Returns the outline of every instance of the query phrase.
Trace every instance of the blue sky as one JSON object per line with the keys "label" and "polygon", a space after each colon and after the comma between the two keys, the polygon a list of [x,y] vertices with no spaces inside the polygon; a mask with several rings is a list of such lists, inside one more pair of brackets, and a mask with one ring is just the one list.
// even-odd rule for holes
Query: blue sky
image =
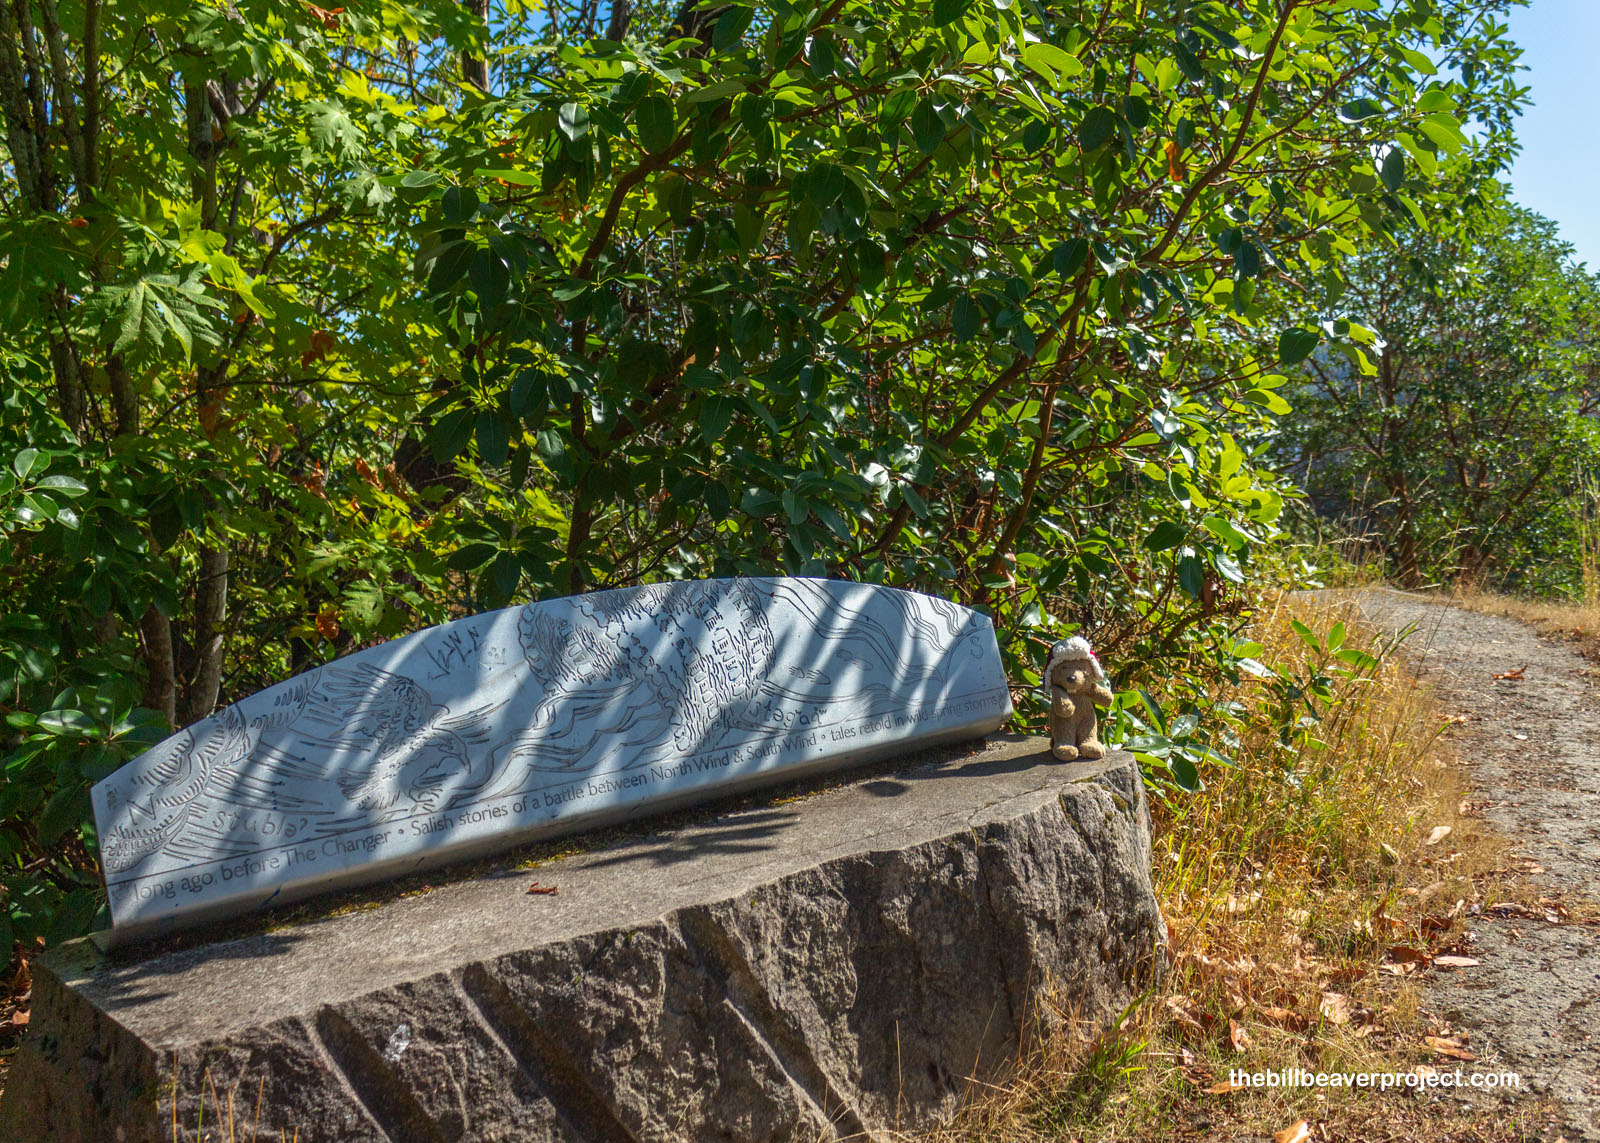
{"label": "blue sky", "polygon": [[1514,10],[1510,19],[1512,38],[1524,50],[1522,82],[1531,87],[1532,106],[1527,108],[1516,129],[1523,150],[1509,174],[1516,201],[1559,222],[1562,237],[1576,246],[1576,257],[1588,263],[1590,270],[1600,270],[1600,163],[1595,154],[1596,121],[1600,103],[1595,97],[1596,72],[1600,67],[1600,0],[1534,0],[1529,8]]}

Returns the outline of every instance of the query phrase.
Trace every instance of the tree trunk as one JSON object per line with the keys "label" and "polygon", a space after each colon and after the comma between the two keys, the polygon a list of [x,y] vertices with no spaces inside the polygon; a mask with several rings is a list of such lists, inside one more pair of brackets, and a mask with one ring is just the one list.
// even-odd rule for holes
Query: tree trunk
{"label": "tree trunk", "polygon": [[177,727],[174,653],[170,621],[154,607],[150,605],[139,623],[143,646],[143,656],[146,668],[146,680],[141,702],[144,707],[164,713],[170,727]]}
{"label": "tree trunk", "polygon": [[605,38],[612,41],[621,41],[626,35],[635,6],[628,0],[612,0]]}
{"label": "tree trunk", "polygon": [[1403,473],[1390,475],[1385,481],[1395,502],[1394,531],[1395,540],[1394,549],[1397,578],[1402,586],[1408,588],[1417,588],[1423,585],[1408,483]]}
{"label": "tree trunk", "polygon": [[229,562],[229,552],[225,545],[201,548],[200,572],[197,587],[194,637],[195,669],[188,688],[186,723],[191,723],[209,715],[215,707],[219,695],[223,661]]}
{"label": "tree trunk", "polygon": [[[478,57],[468,53],[462,53],[462,73],[465,80],[486,93],[489,89],[489,75],[487,59]],[[477,21],[486,25],[489,5],[487,0],[463,0],[463,4]]]}

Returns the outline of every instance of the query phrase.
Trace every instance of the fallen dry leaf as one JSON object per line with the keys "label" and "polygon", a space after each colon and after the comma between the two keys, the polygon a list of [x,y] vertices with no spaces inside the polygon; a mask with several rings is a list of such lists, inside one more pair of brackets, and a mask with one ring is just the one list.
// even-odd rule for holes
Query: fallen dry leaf
{"label": "fallen dry leaf", "polygon": [[1365,966],[1352,966],[1338,969],[1329,974],[1329,982],[1335,984],[1348,984],[1360,981],[1368,975],[1369,971]]}
{"label": "fallen dry leaf", "polygon": [[1501,918],[1514,916],[1532,919],[1536,919],[1538,915],[1525,906],[1517,902],[1501,902],[1488,906],[1483,911],[1484,915]]}
{"label": "fallen dry leaf", "polygon": [[1437,880],[1415,891],[1419,904],[1425,904],[1447,887],[1447,882],[1443,880]]}
{"label": "fallen dry leaf", "polygon": [[1388,960],[1394,963],[1403,965],[1407,964],[1425,967],[1432,963],[1432,959],[1426,951],[1405,946],[1392,946],[1387,951]]}
{"label": "fallen dry leaf", "polygon": [[1229,1018],[1229,1042],[1234,1050],[1241,1053],[1249,1049],[1253,1042],[1243,1026],[1237,1020]]}
{"label": "fallen dry leaf", "polygon": [[1431,1035],[1426,1035],[1424,1039],[1427,1045],[1438,1053],[1452,1059],[1468,1062],[1474,1061],[1478,1058],[1458,1039]]}
{"label": "fallen dry leaf", "polygon": [[1493,678],[1497,680],[1523,681],[1525,677],[1526,665],[1511,671],[1493,673]]}
{"label": "fallen dry leaf", "polygon": [[13,1013],[10,1021],[12,1026],[17,1028],[28,1027],[31,1016],[31,1010],[20,1010]]}
{"label": "fallen dry leaf", "polygon": [[1319,1010],[1321,1014],[1328,1022],[1337,1025],[1347,1025],[1350,1021],[1351,1017],[1348,998],[1342,994],[1335,992],[1323,992]]}
{"label": "fallen dry leaf", "polygon": [[1186,1003],[1175,997],[1169,997],[1166,1003],[1174,1021],[1193,1042],[1199,1042],[1204,1036],[1204,1030],[1196,1014]]}
{"label": "fallen dry leaf", "polygon": [[1447,954],[1434,957],[1433,962],[1436,967],[1451,968],[1462,968],[1479,966],[1483,962],[1473,957]]}
{"label": "fallen dry leaf", "polygon": [[1244,1085],[1235,1083],[1230,1080],[1225,1080],[1206,1088],[1207,1093],[1217,1095],[1224,1094],[1228,1094],[1234,1091],[1242,1089]]}
{"label": "fallen dry leaf", "polygon": [[553,895],[559,893],[559,888],[555,886],[546,886],[536,881],[528,888],[527,893],[531,895]]}
{"label": "fallen dry leaf", "polygon": [[1312,1138],[1310,1126],[1306,1120],[1302,1119],[1276,1133],[1272,1136],[1274,1143],[1304,1143]]}
{"label": "fallen dry leaf", "polygon": [[1286,1008],[1270,1006],[1259,1009],[1259,1015],[1263,1020],[1290,1031],[1304,1031],[1310,1023],[1305,1016]]}
{"label": "fallen dry leaf", "polygon": [[1434,846],[1452,834],[1453,828],[1448,825],[1440,825],[1433,828],[1424,844],[1428,846]]}

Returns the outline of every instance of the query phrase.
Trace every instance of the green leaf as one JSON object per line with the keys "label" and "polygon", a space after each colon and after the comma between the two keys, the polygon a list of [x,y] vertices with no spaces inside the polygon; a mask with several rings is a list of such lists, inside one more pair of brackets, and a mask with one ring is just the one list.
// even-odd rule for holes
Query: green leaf
{"label": "green leaf", "polygon": [[470,264],[468,276],[470,284],[482,303],[487,306],[499,306],[507,300],[511,279],[509,266],[488,248],[478,251]]}
{"label": "green leaf", "polygon": [[1200,82],[1206,78],[1206,74],[1202,64],[1198,57],[1181,42],[1174,42],[1174,58],[1187,79],[1193,82]]}
{"label": "green leaf", "polygon": [[1116,132],[1119,117],[1108,107],[1096,106],[1087,113],[1081,122],[1078,131],[1080,143],[1085,151],[1094,151],[1107,144]]}
{"label": "green leaf", "polygon": [[1212,565],[1224,579],[1236,584],[1242,584],[1245,578],[1242,569],[1236,560],[1222,552],[1212,552],[1209,557]]}
{"label": "green leaf", "polygon": [[1145,538],[1142,545],[1147,551],[1158,552],[1172,549],[1184,542],[1188,535],[1188,529],[1182,524],[1171,520],[1160,522]]}
{"label": "green leaf", "polygon": [[1384,186],[1391,191],[1397,191],[1405,180],[1405,159],[1403,149],[1398,146],[1391,146],[1384,158],[1381,166],[1380,175]]}
{"label": "green leaf", "polygon": [[1051,255],[1052,266],[1061,278],[1069,278],[1076,274],[1087,261],[1090,246],[1086,238],[1074,237],[1056,246]]}
{"label": "green leaf", "polygon": [[492,572],[495,585],[501,597],[508,598],[514,593],[520,581],[522,574],[521,566],[513,552],[500,552],[495,559]]}
{"label": "green leaf", "polygon": [[1175,784],[1185,791],[1191,793],[1197,792],[1203,787],[1198,768],[1193,761],[1180,755],[1168,759],[1168,767]]}
{"label": "green leaf", "polygon": [[972,0],[933,0],[932,13],[934,27],[943,27],[961,18],[967,11],[971,4]]}
{"label": "green leaf", "polygon": [[966,293],[961,293],[952,304],[952,331],[958,343],[965,343],[973,339],[983,327],[983,314],[981,309],[972,297]]}
{"label": "green leaf", "polygon": [[428,439],[430,450],[436,463],[447,463],[463,451],[472,436],[474,425],[474,412],[470,409],[458,409],[447,414],[438,421],[429,432]]}
{"label": "green leaf", "polygon": [[713,30],[712,41],[714,50],[721,52],[726,51],[740,41],[751,24],[754,12],[752,8],[736,5],[727,9],[717,20]]}
{"label": "green leaf", "polygon": [[478,413],[475,419],[475,435],[481,460],[488,465],[497,466],[504,464],[508,457],[510,434],[510,427],[496,410],[485,410]]}
{"label": "green leaf", "polygon": [[40,816],[37,825],[40,841],[45,845],[53,844],[82,823],[87,807],[86,791],[74,786],[63,786],[54,794]]}
{"label": "green leaf", "polygon": [[1426,115],[1418,124],[1418,128],[1441,150],[1449,154],[1454,154],[1467,146],[1467,140],[1454,116],[1440,112]]}
{"label": "green leaf", "polygon": [[739,80],[723,80],[692,91],[682,97],[682,102],[691,105],[722,100],[745,92],[747,88],[746,82]]}
{"label": "green leaf", "polygon": [[813,164],[809,170],[806,180],[807,199],[820,211],[827,209],[844,193],[847,183],[846,175],[841,167],[832,162],[822,161]]}
{"label": "green leaf", "polygon": [[661,95],[651,95],[642,100],[635,112],[635,128],[641,146],[650,154],[660,154],[665,152],[674,144],[676,132],[675,115],[671,101]]}
{"label": "green leaf", "polygon": [[94,720],[79,710],[52,710],[40,714],[36,721],[37,727],[47,733],[58,736],[77,737],[89,734],[97,728]]}
{"label": "green leaf", "polygon": [[1253,278],[1259,275],[1261,268],[1261,249],[1253,240],[1244,240],[1233,253],[1233,261],[1236,272],[1244,278]]}
{"label": "green leaf", "polygon": [[707,397],[702,403],[699,418],[699,426],[702,437],[707,445],[715,444],[723,436],[730,424],[735,405],[734,398],[714,394]]}
{"label": "green leaf", "polygon": [[42,469],[46,465],[39,463],[44,455],[41,451],[35,448],[24,448],[13,457],[12,468],[19,480],[26,480],[36,466]]}
{"label": "green leaf", "polygon": [[1456,105],[1455,99],[1444,89],[1436,87],[1423,92],[1417,99],[1417,109],[1424,113],[1453,111]]}
{"label": "green leaf", "polygon": [[309,104],[308,138],[316,150],[335,155],[341,159],[353,159],[361,154],[364,144],[363,135],[342,104],[325,101],[314,101]]}
{"label": "green leaf", "polygon": [[451,186],[442,194],[441,205],[445,219],[452,222],[468,222],[474,217],[480,204],[479,196],[472,188],[461,186]]}
{"label": "green leaf", "polygon": [[1285,415],[1291,412],[1291,407],[1285,399],[1273,390],[1261,388],[1249,391],[1245,395],[1245,399],[1249,402],[1265,408],[1276,415]]}
{"label": "green leaf", "polygon": [[1338,116],[1343,122],[1354,123],[1383,114],[1383,108],[1371,98],[1362,97],[1345,102],[1339,109]]}
{"label": "green leaf", "polygon": [[1199,599],[1203,593],[1205,578],[1205,565],[1197,556],[1182,556],[1177,563],[1178,586],[1191,598]]}
{"label": "green leaf", "polygon": [[544,374],[536,368],[530,367],[520,371],[514,381],[509,394],[509,409],[514,416],[524,417],[532,413],[544,413],[549,397],[548,383]]}
{"label": "green leaf", "polygon": [[450,289],[466,275],[476,255],[478,247],[469,241],[457,240],[444,245],[432,260],[426,288],[430,294],[440,294]]}
{"label": "green leaf", "polygon": [[1214,515],[1205,517],[1202,521],[1202,526],[1229,545],[1230,549],[1236,551],[1252,543],[1257,542],[1255,537],[1223,517]]}
{"label": "green leaf", "polygon": [[911,125],[913,138],[919,150],[926,154],[930,154],[940,146],[946,136],[946,129],[931,97],[926,97],[919,101],[911,117]]}
{"label": "green leaf", "polygon": [[1077,57],[1061,48],[1049,43],[1037,42],[1025,45],[1020,55],[1023,63],[1042,77],[1053,87],[1058,86],[1061,79],[1077,76],[1083,72],[1085,66]]}
{"label": "green leaf", "polygon": [[1305,360],[1321,341],[1320,331],[1306,329],[1302,327],[1290,327],[1280,333],[1278,341],[1278,355],[1281,362],[1286,365],[1293,365]]}
{"label": "green leaf", "polygon": [[557,121],[559,129],[570,140],[575,141],[586,135],[590,128],[590,114],[588,108],[575,102],[561,104]]}
{"label": "green leaf", "polygon": [[[123,291],[124,299],[118,335],[113,345],[113,353],[124,353],[134,345],[144,336],[146,324],[145,307],[149,289],[145,280],[141,279]],[[114,296],[108,291],[109,296]]]}
{"label": "green leaf", "polygon": [[530,171],[507,168],[483,168],[474,172],[478,177],[496,179],[502,182],[523,186],[538,186],[542,184],[542,178],[540,174]]}
{"label": "green leaf", "polygon": [[1314,653],[1320,653],[1322,649],[1320,642],[1308,626],[1296,619],[1292,619],[1290,625],[1292,630],[1301,638],[1303,643]]}

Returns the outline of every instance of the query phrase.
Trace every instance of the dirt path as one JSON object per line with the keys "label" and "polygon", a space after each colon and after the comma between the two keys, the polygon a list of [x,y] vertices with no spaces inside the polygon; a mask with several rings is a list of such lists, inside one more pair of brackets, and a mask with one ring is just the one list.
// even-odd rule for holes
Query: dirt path
{"label": "dirt path", "polygon": [[[1540,637],[1520,623],[1438,604],[1416,596],[1388,590],[1366,592],[1357,601],[1369,619],[1392,630],[1417,625],[1403,652],[1419,677],[1432,685],[1448,712],[1470,717],[1449,734],[1486,806],[1484,816],[1512,840],[1516,851],[1544,868],[1533,880],[1576,898],[1600,901],[1600,672],[1569,647]],[[1427,997],[1430,1010],[1471,1031],[1477,1070],[1516,1070],[1535,1091],[1554,1097],[1569,1110],[1569,1138],[1600,1140],[1600,930],[1592,925],[1479,917],[1471,925],[1481,966],[1442,975]],[[1527,667],[1523,681],[1495,680],[1493,675]]]}

